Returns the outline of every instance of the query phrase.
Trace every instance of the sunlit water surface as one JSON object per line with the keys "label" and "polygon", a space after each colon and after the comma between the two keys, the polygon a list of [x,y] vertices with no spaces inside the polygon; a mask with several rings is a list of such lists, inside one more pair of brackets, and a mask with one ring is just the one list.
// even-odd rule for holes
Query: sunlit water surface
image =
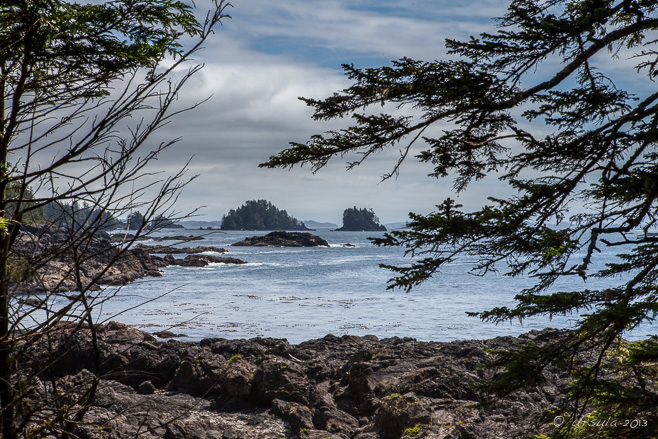
{"label": "sunlit water surface", "polygon": [[[482,339],[505,335],[515,335],[549,326],[561,328],[572,327],[578,316],[538,317],[518,322],[495,325],[466,315],[467,311],[482,311],[501,306],[514,306],[514,295],[533,284],[530,279],[491,274],[481,277],[468,274],[474,260],[463,259],[447,267],[433,278],[410,292],[386,290],[387,282],[393,273],[379,267],[381,263],[398,265],[410,263],[399,248],[380,248],[372,245],[367,238],[378,234],[374,232],[336,232],[321,229],[313,232],[328,240],[332,247],[293,248],[231,247],[232,243],[263,232],[228,231],[167,230],[159,236],[203,235],[206,239],[180,245],[185,246],[205,245],[227,248],[229,255],[249,262],[244,265],[213,264],[205,268],[167,267],[160,278],[148,278],[120,288],[115,297],[95,309],[98,320],[116,320],[152,332],[167,330],[187,336],[182,340],[197,340],[208,337],[247,338],[258,336],[284,338],[295,343],[331,334],[374,335],[382,338],[395,336],[438,341],[465,339]],[[585,282],[577,278],[561,281],[556,290],[583,288],[596,289],[611,285],[609,280],[592,279]],[[656,332],[654,327],[646,325],[627,336],[632,339],[643,338]],[[601,265],[612,260],[612,256],[602,255],[597,263]]]}

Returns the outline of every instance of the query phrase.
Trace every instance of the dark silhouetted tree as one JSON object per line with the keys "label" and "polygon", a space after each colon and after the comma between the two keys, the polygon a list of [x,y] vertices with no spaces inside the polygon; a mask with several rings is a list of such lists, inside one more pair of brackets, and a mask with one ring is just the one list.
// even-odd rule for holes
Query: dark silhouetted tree
{"label": "dark silhouetted tree", "polygon": [[[150,135],[180,113],[196,106],[181,108],[175,104],[184,85],[202,66],[184,67],[218,25],[228,4],[223,0],[210,1],[210,11],[202,17],[189,4],[173,0],[117,0],[85,4],[60,0],[9,1],[0,5],[0,229],[0,438],[9,439],[20,437],[74,437],[97,391],[100,361],[93,308],[112,296],[112,292],[89,294],[109,268],[127,252],[132,239],[117,247],[96,245],[98,232],[137,209],[145,213],[134,239],[145,233],[151,220],[162,215],[174,220],[181,215],[173,211],[173,203],[188,180],[184,168],[176,175],[157,177],[157,170],[149,167],[161,152],[176,143],[177,139],[149,146]],[[59,385],[51,369],[72,336],[87,335],[95,366],[90,379],[71,390]],[[75,283],[77,291],[65,305],[54,306],[62,292],[60,283],[42,294],[21,290],[21,283],[28,275],[45,284],[40,268],[50,265],[62,276]],[[103,265],[90,280],[83,269],[92,258],[99,258]],[[18,259],[15,246],[29,235],[33,250]],[[36,364],[27,352],[40,345],[49,354]],[[39,377],[52,377],[39,388]]]}

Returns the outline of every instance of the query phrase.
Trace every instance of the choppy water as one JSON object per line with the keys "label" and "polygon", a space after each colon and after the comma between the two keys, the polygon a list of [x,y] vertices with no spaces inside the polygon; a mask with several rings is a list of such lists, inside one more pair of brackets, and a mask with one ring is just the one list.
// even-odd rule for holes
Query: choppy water
{"label": "choppy water", "polygon": [[[448,267],[435,277],[410,293],[385,290],[391,273],[379,267],[379,263],[396,264],[408,263],[400,249],[375,247],[366,239],[375,232],[336,232],[321,230],[314,232],[329,241],[331,248],[284,248],[230,247],[230,244],[260,233],[239,231],[222,232],[170,230],[160,235],[203,234],[207,239],[181,245],[186,246],[202,245],[223,247],[230,251],[227,255],[249,261],[244,265],[213,264],[205,268],[167,267],[162,278],[149,278],[121,288],[115,297],[97,309],[100,319],[117,320],[150,331],[169,329],[195,340],[207,337],[246,338],[257,336],[285,338],[294,343],[330,334],[375,335],[381,337],[406,336],[424,340],[482,339],[503,335],[516,335],[536,328],[572,326],[577,317],[535,318],[519,323],[494,325],[466,315],[466,311],[482,311],[498,306],[514,306],[514,294],[533,283],[528,279],[491,275],[478,277],[467,273],[472,261],[464,260]],[[557,286],[561,289],[582,287],[582,280],[570,279]],[[646,326],[632,334],[632,338],[642,338],[655,331],[655,327]],[[592,289],[604,286],[606,281],[592,280],[586,286]],[[348,242],[355,247],[343,247]]]}

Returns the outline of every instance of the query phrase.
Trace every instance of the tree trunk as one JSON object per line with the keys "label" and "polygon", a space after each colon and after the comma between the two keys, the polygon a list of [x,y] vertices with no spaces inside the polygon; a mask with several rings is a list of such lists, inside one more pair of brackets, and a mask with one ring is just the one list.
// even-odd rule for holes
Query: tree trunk
{"label": "tree trunk", "polygon": [[12,347],[10,336],[9,307],[8,259],[9,245],[9,236],[4,230],[0,239],[0,401],[1,437],[4,439],[16,439],[15,423],[14,390],[11,382],[14,372],[14,366],[11,355]]}

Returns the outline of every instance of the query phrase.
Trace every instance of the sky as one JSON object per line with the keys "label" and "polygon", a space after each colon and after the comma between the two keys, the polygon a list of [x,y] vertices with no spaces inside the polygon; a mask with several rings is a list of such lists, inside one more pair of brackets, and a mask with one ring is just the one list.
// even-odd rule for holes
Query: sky
{"label": "sky", "polygon": [[[359,157],[336,158],[326,167],[313,174],[308,166],[289,169],[262,169],[257,166],[295,142],[304,143],[313,135],[349,126],[349,119],[321,123],[312,120],[313,109],[306,106],[298,97],[322,99],[351,85],[340,65],[351,64],[358,68],[379,67],[404,57],[427,61],[445,59],[445,39],[467,40],[484,32],[496,33],[496,18],[505,14],[509,0],[425,0],[407,1],[385,0],[290,0],[282,2],[267,0],[231,0],[230,14],[189,64],[174,72],[173,80],[180,78],[195,64],[204,65],[179,94],[175,111],[203,102],[199,107],[179,114],[150,137],[150,148],[180,137],[179,142],[161,154],[151,171],[162,171],[156,178],[175,175],[189,162],[187,176],[198,175],[185,189],[175,206],[178,215],[197,210],[196,220],[214,221],[249,200],[266,199],[298,219],[341,224],[343,211],[348,207],[372,208],[383,223],[406,221],[409,212],[428,214],[447,198],[452,197],[468,211],[478,210],[492,196],[503,198],[510,195],[510,188],[492,175],[471,185],[467,191],[457,194],[453,190],[453,179],[436,179],[427,175],[433,171],[431,164],[419,163],[413,156],[425,148],[422,141],[415,145],[396,178],[382,180],[382,176],[392,171],[400,156],[400,150],[392,148],[371,156],[360,166],[346,172],[347,163]],[[622,82],[633,82],[643,74],[629,75],[634,61],[630,54],[623,53],[610,63],[611,53],[599,53],[596,66],[612,70],[602,72]],[[561,66],[554,60],[547,60],[529,79],[535,83]],[[200,14],[210,5],[210,0],[199,0],[195,2]],[[436,137],[445,126],[437,125],[423,134]],[[126,125],[140,125],[142,115],[135,113]],[[53,159],[48,149],[42,161],[49,164]],[[548,127],[534,126],[534,133],[539,134]],[[656,84],[650,82],[647,90],[653,93]]]}
{"label": "sky", "polygon": [[[288,142],[306,142],[310,136],[338,126],[312,121],[312,111],[298,97],[324,98],[349,85],[340,64],[351,63],[358,67],[378,67],[404,56],[430,61],[445,56],[444,43],[445,38],[464,39],[495,28],[492,17],[503,15],[505,0],[454,1],[438,0],[401,1],[378,0],[314,0],[275,2],[268,0],[233,0],[227,18],[194,60],[205,65],[180,96],[181,106],[211,97],[201,107],[179,116],[154,137],[154,142],[180,136],[183,140],[159,158],[158,167],[172,174],[191,156],[190,173],[199,176],[185,190],[177,205],[179,211],[188,211],[203,205],[198,220],[215,220],[250,199],[266,199],[300,220],[330,221],[340,225],[344,209],[354,206],[372,208],[383,222],[405,221],[409,212],[427,213],[451,194],[452,181],[429,178],[430,166],[409,159],[398,178],[382,181],[381,176],[391,170],[399,155],[399,150],[391,150],[371,158],[362,165],[348,172],[344,161],[338,159],[314,175],[308,167],[285,169],[260,169],[258,165],[288,146]],[[460,195],[458,201],[467,207],[481,200],[480,193]]]}

